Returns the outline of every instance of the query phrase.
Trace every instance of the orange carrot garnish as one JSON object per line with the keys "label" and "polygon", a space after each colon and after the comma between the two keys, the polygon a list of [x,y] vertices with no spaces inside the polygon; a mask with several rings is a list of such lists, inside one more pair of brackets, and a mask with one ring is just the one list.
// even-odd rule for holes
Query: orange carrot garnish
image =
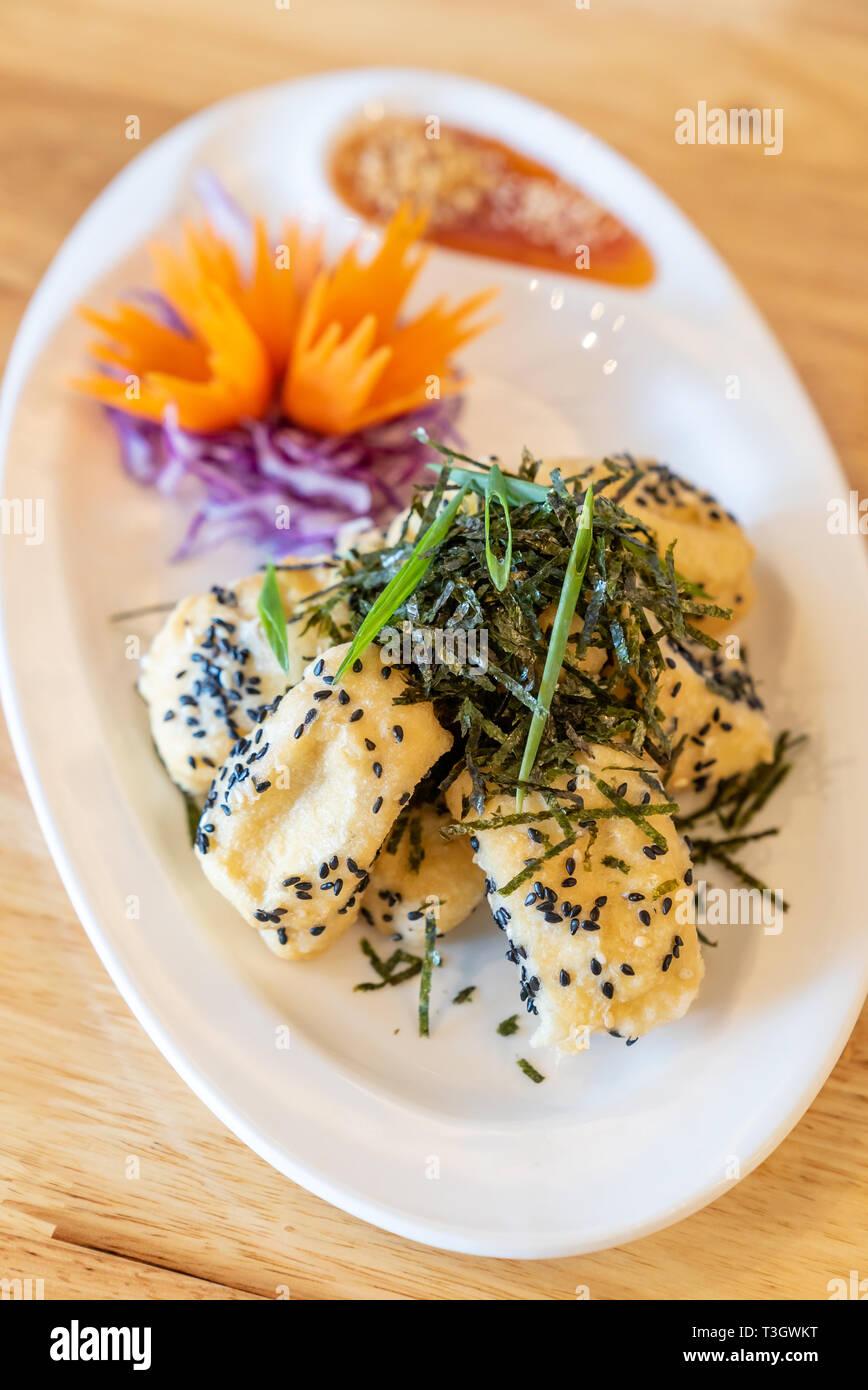
{"label": "orange carrot garnish", "polygon": [[131,305],[117,305],[113,317],[83,308],[83,317],[106,336],[91,349],[116,375],[95,372],[70,384],[124,411],[158,421],[173,407],[180,427],[197,432],[216,431],[264,414],[278,397],[292,422],[326,434],[351,432],[395,417],[458,390],[459,379],[451,360],[456,350],[489,325],[470,320],[494,292],[485,291],[450,309],[440,299],[414,320],[399,322],[401,307],[428,254],[417,245],[425,221],[401,208],[387,229],[375,254],[364,264],[352,245],[330,270],[322,269],[322,237],[311,237],[291,223],[284,228],[284,242],[272,246],[263,219],[254,221],[251,266],[245,271],[232,247],[209,226],[186,226],[180,251],[159,243],[150,247],[158,289],[190,331],[188,337]]}

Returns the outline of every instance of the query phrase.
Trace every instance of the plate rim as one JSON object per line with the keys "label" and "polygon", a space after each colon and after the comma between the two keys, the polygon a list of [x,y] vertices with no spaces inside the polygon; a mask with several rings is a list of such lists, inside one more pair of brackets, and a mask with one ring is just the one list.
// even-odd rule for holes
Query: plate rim
{"label": "plate rim", "polygon": [[[560,1240],[490,1234],[484,1241],[462,1227],[415,1217],[337,1185],[277,1147],[222,1096],[178,1047],[114,953],[111,942],[90,905],[58,826],[31,752],[9,649],[4,595],[0,623],[0,689],[13,747],[43,834],[74,909],[109,976],[141,1026],[181,1078],[228,1129],[269,1164],[316,1195],[359,1218],[394,1233],[445,1250],[506,1258],[558,1258],[631,1242],[686,1218],[735,1185],[726,1181],[646,1221],[621,1230],[614,1239],[584,1244],[567,1235]],[[787,373],[823,440],[828,458],[845,489],[849,483],[812,401],[780,344],[717,250],[660,188],[621,155],[568,117],[507,88],[457,74],[415,67],[346,67],[266,85],[225,97],[173,126],[123,167],[90,203],[63,240],[30,299],[12,343],[0,395],[0,476],[5,476],[8,444],[18,399],[29,372],[38,360],[47,331],[39,326],[44,313],[50,321],[51,284],[65,247],[84,227],[110,193],[118,191],[143,161],[159,160],[165,147],[183,131],[191,135],[248,99],[343,75],[452,81],[472,88],[482,88],[541,111],[593,140],[656,193],[712,259],[738,298],[739,306],[763,336],[777,367]],[[764,1161],[810,1107],[838,1060],[861,1009],[863,997],[860,992],[799,1100],[766,1140],[744,1161],[742,1178]],[[47,325],[53,331],[64,315]]]}

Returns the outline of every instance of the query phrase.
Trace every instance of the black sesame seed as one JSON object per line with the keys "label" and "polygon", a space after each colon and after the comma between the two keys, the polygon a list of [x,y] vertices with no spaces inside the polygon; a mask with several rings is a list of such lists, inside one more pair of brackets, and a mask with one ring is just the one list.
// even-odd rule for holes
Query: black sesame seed
{"label": "black sesame seed", "polygon": [[597,931],[600,929],[598,923],[592,920],[585,919],[580,924],[583,930],[588,931]]}
{"label": "black sesame seed", "polygon": [[325,925],[318,925],[310,928],[310,934],[314,936],[318,936],[324,932],[326,928]]}
{"label": "black sesame seed", "polygon": [[353,664],[352,669],[354,673],[360,673],[363,668],[362,663],[360,659],[356,659]]}
{"label": "black sesame seed", "polygon": [[590,961],[590,970],[593,975],[598,976],[602,973],[602,967],[598,961],[592,957]]}
{"label": "black sesame seed", "polygon": [[641,923],[645,926],[650,926],[651,920],[650,913],[646,910],[643,909],[639,911],[638,916]]}
{"label": "black sesame seed", "polygon": [[625,963],[621,965],[621,972],[628,976],[633,976],[635,972],[631,965]]}
{"label": "black sesame seed", "polygon": [[693,872],[692,868],[688,869],[684,876],[684,883],[689,886],[692,884],[693,878]]}
{"label": "black sesame seed", "polygon": [[288,938],[287,933],[285,928],[279,926],[277,933],[278,940],[281,945],[286,945]]}
{"label": "black sesame seed", "polygon": [[313,673],[316,677],[320,676],[324,668],[324,662],[321,657],[316,663],[313,669]]}
{"label": "black sesame seed", "polygon": [[634,891],[627,894],[628,900],[632,902],[640,901],[644,900],[645,895],[637,891]]}
{"label": "black sesame seed", "polygon": [[377,797],[373,804],[372,809],[373,814],[377,814],[381,808],[383,801],[383,797]]}
{"label": "black sesame seed", "polygon": [[667,954],[664,958],[662,964],[662,970],[664,973],[667,972],[672,962],[673,957],[672,954]]}
{"label": "black sesame seed", "polygon": [[563,986],[568,986],[570,983],[570,974],[565,970],[561,968],[559,976],[559,983]]}
{"label": "black sesame seed", "polygon": [[347,705],[350,701],[350,696],[342,687],[338,694],[338,700],[341,705]]}
{"label": "black sesame seed", "polygon": [[354,711],[350,717],[349,722],[355,722],[360,719],[363,715],[364,711],[361,708]]}
{"label": "black sesame seed", "polygon": [[399,725],[395,725],[393,728],[393,734],[396,741],[400,743],[403,739],[403,728]]}
{"label": "black sesame seed", "polygon": [[661,905],[661,910],[664,916],[667,915],[671,908],[672,904],[672,898],[667,896],[663,901]]}
{"label": "black sesame seed", "polygon": [[544,837],[540,831],[533,827],[528,828],[528,835],[534,842],[538,843],[542,842]]}
{"label": "black sesame seed", "polygon": [[614,994],[614,984],[606,980],[601,986],[601,991],[606,998],[611,999]]}
{"label": "black sesame seed", "polygon": [[375,761],[372,766],[373,774],[374,772],[375,777],[380,778],[382,774],[382,765],[377,761]]}

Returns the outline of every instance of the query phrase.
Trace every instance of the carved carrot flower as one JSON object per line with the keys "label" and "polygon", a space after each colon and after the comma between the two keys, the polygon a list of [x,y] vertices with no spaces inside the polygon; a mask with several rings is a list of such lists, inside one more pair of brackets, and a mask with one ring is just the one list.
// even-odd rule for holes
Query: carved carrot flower
{"label": "carved carrot flower", "polygon": [[[109,407],[120,439],[124,464],[139,481],[156,482],[169,493],[190,473],[207,492],[180,552],[241,532],[277,551],[327,546],[341,525],[361,516],[384,522],[405,500],[430,451],[414,437],[414,427],[426,424],[446,436],[452,431],[464,383],[454,362],[457,350],[488,326],[478,315],[494,292],[488,289],[451,306],[441,297],[410,318],[404,306],[429,253],[419,243],[424,220],[400,208],[370,257],[353,244],[330,267],[324,264],[322,239],[288,223],[275,243],[261,218],[250,221],[246,255],[209,225],[185,225],[179,246],[156,243],[149,247],[161,309],[149,312],[139,304],[119,303],[108,313],[85,308],[80,313],[99,335],[90,350],[97,367],[70,384]],[[292,514],[289,530],[279,534],[278,514]],[[392,427],[406,421],[406,440]]]}

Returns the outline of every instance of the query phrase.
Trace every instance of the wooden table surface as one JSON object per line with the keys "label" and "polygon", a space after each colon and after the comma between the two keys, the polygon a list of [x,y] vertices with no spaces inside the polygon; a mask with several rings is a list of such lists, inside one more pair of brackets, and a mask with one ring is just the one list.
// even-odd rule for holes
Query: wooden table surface
{"label": "wooden table surface", "polygon": [[[592,0],[586,11],[566,0],[291,0],[291,9],[269,0],[1,0],[0,13],[0,342],[6,350],[25,303],[68,228],[111,176],[152,139],[202,105],[251,86],[335,67],[411,63],[467,73],[515,88],[586,125],[632,160],[676,200],[724,255],[774,327],[820,410],[854,486],[868,492],[868,445],[864,410],[866,185],[864,159],[866,7],[858,0],[735,0],[703,7],[686,0]],[[863,1129],[868,1090],[868,1013],[809,1113],[765,1165],[709,1208],[661,1234],[593,1256],[538,1262],[496,1261],[433,1251],[372,1229],[292,1185],[232,1137],[174,1074],[117,995],[76,920],[42,840],[4,731],[0,758],[0,1277],[43,1278],[46,1298],[273,1298],[287,1288],[292,1298],[573,1299],[584,1284],[594,1299],[827,1297],[826,1283],[855,1269],[868,1276],[868,1152]],[[699,101],[784,109],[784,147],[774,159],[751,147],[678,146],[673,138],[675,110]],[[123,138],[128,115],[140,117],[141,142]],[[131,1156],[141,1163],[137,1180],[127,1176]]]}

